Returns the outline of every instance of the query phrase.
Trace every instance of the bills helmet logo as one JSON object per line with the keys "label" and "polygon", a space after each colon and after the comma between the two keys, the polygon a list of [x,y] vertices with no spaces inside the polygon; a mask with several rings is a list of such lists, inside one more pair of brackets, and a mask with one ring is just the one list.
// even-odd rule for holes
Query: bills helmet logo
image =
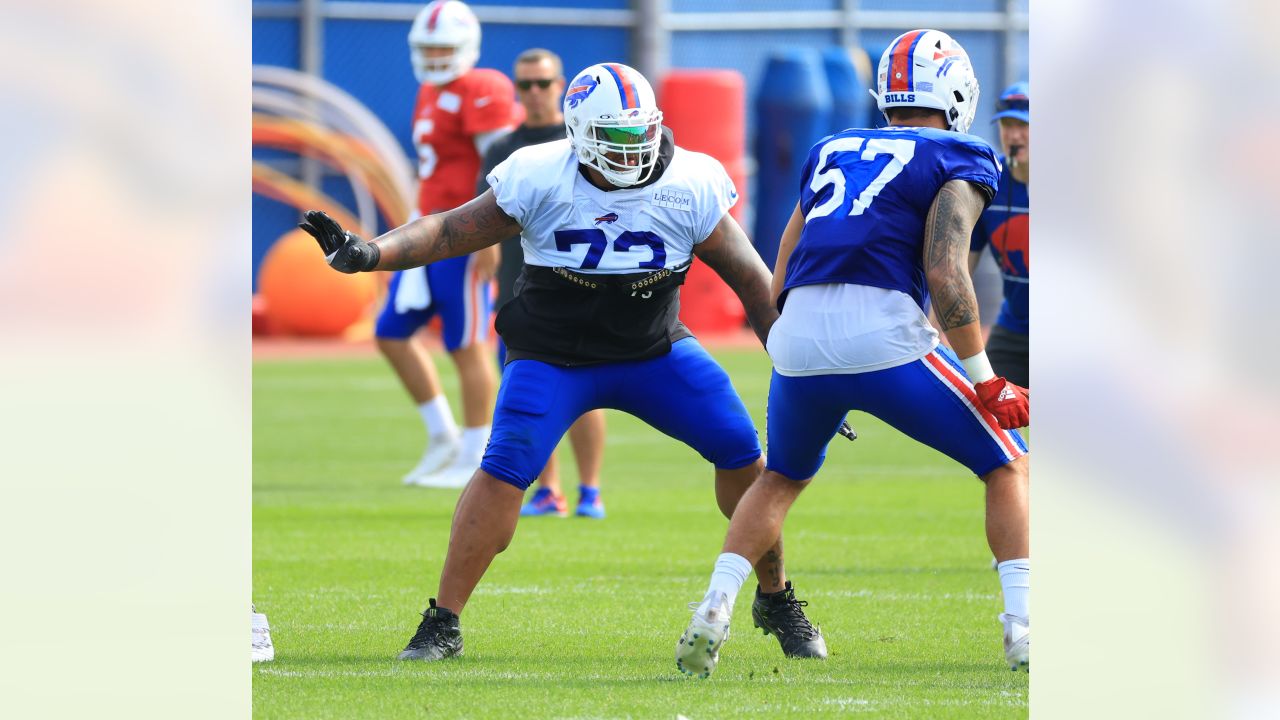
{"label": "bills helmet logo", "polygon": [[585,100],[594,91],[598,84],[597,80],[591,74],[584,74],[573,81],[566,93],[566,102],[569,108],[573,108]]}
{"label": "bills helmet logo", "polygon": [[601,223],[611,224],[617,221],[619,217],[616,212],[611,212],[607,214],[596,218],[594,223],[598,225]]}

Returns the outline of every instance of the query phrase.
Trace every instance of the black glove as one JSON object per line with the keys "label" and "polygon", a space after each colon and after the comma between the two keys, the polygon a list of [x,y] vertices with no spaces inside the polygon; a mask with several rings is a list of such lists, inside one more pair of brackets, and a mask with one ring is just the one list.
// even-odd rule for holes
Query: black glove
{"label": "black glove", "polygon": [[355,234],[343,230],[339,224],[322,211],[308,211],[304,213],[305,220],[297,226],[314,237],[325,254],[325,261],[336,270],[349,274],[373,270],[380,258],[380,251],[377,246],[366,242]]}
{"label": "black glove", "polygon": [[855,430],[850,426],[846,419],[839,428],[837,433],[851,441],[856,440],[858,437]]}

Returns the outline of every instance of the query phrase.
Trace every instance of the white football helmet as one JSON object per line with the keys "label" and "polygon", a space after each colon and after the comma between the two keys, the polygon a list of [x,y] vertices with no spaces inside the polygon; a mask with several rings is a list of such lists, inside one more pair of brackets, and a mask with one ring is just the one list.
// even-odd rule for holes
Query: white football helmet
{"label": "white football helmet", "polygon": [[[420,11],[415,18],[408,36],[414,73],[419,82],[443,85],[463,75],[474,67],[479,57],[481,36],[480,24],[473,12],[465,3],[454,0],[435,0]],[[446,56],[430,58],[425,55],[425,48],[452,48],[452,53]]]}
{"label": "white football helmet", "polygon": [[648,181],[656,166],[662,136],[661,125],[663,114],[658,110],[654,93],[648,81],[636,70],[620,63],[603,63],[590,66],[578,73],[567,88],[563,108],[568,137],[580,163],[596,169],[612,184],[619,187],[629,187]]}
{"label": "white football helmet", "polygon": [[880,59],[877,76],[877,91],[870,91],[882,113],[892,107],[923,107],[941,110],[946,116],[950,130],[966,133],[975,115],[979,94],[979,85],[967,53],[953,38],[941,31],[922,29],[907,32],[897,37],[889,46]]}

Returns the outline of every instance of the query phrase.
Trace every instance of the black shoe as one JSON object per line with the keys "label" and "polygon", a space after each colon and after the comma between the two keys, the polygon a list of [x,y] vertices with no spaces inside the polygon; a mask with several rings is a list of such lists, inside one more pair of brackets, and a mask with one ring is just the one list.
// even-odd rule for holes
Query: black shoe
{"label": "black shoe", "polygon": [[807,601],[796,600],[792,585],[789,580],[782,591],[770,594],[762,594],[758,585],[752,608],[752,616],[755,627],[762,629],[765,635],[773,634],[779,641],[785,656],[793,658],[806,658],[810,657],[823,659],[827,658],[827,647],[819,629],[814,627],[805,616],[802,608],[808,605]]}
{"label": "black shoe", "polygon": [[435,597],[429,600],[430,607],[422,614],[423,618],[416,632],[404,650],[396,658],[400,660],[413,660],[432,661],[462,655],[463,645],[458,616],[450,610],[437,607]]}

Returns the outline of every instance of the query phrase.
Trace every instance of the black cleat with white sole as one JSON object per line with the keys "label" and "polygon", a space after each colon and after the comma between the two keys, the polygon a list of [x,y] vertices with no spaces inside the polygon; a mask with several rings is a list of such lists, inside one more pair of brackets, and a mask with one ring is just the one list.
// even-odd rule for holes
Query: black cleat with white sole
{"label": "black cleat with white sole", "polygon": [[805,615],[802,608],[808,605],[807,601],[797,600],[791,582],[787,581],[783,590],[773,594],[762,594],[758,585],[752,607],[753,624],[767,635],[772,634],[777,638],[785,655],[790,658],[827,658],[827,647],[819,629],[813,626]]}
{"label": "black cleat with white sole", "polygon": [[423,618],[416,632],[404,650],[396,658],[400,660],[410,660],[433,661],[461,655],[463,651],[463,643],[458,616],[450,610],[438,607],[435,598],[430,598],[429,608],[421,614]]}

